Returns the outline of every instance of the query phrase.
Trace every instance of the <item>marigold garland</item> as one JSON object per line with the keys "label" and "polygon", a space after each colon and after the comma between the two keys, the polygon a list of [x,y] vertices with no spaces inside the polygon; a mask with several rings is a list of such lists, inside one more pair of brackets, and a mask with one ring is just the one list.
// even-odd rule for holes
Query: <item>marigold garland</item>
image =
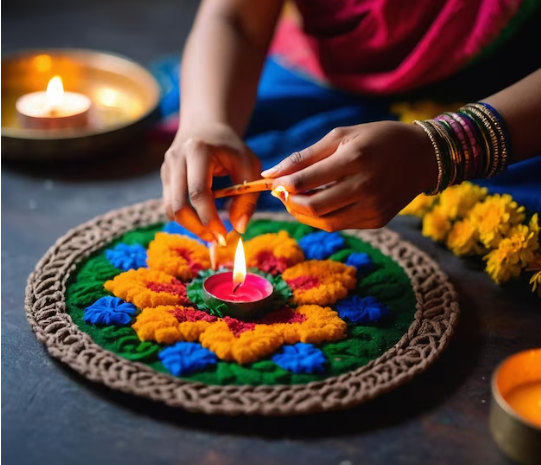
{"label": "marigold garland", "polygon": [[176,234],[171,234],[159,232],[149,246],[148,253],[147,263],[150,269],[162,271],[178,278],[182,281],[187,281],[193,279],[199,271],[210,268],[210,258],[208,249],[203,245],[193,239]]}
{"label": "marigold garland", "polygon": [[539,234],[538,213],[534,214],[528,223],[524,223],[526,215],[525,208],[517,204],[509,194],[502,194],[487,195],[485,189],[468,182],[453,186],[431,199],[423,194],[419,196],[399,214],[418,216],[422,218],[422,230],[423,234],[437,241],[446,243],[447,247],[457,255],[482,255],[486,263],[486,271],[497,284],[502,284],[513,278],[520,277],[524,271],[534,273],[529,280],[534,292],[541,283],[541,263],[539,245]]}

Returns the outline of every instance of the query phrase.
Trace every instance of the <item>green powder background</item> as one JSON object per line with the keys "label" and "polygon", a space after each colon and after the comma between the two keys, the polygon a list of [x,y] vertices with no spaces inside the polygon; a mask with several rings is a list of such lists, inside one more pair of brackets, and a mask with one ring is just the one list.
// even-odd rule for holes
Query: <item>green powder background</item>
{"label": "green powder background", "polygon": [[[368,253],[374,261],[375,271],[360,279],[354,292],[361,296],[373,296],[389,307],[391,315],[383,321],[374,326],[348,325],[348,336],[346,340],[318,345],[328,360],[327,372],[321,374],[296,374],[280,369],[270,358],[245,366],[219,360],[216,366],[206,371],[194,373],[182,378],[190,381],[221,385],[242,385],[303,384],[342,374],[362,366],[381,355],[398,342],[413,321],[416,301],[410,281],[402,268],[390,258],[357,238],[344,234],[346,244],[343,250],[330,257],[334,260],[345,261],[352,251]],[[98,327],[84,322],[84,309],[100,298],[111,294],[103,288],[104,282],[123,272],[111,265],[105,257],[105,249],[113,247],[118,243],[141,244],[145,247],[153,240],[155,233],[163,229],[163,223],[129,232],[97,252],[81,263],[70,277],[66,294],[67,312],[82,331],[88,334],[98,345],[127,359],[147,364],[157,371],[168,373],[157,356],[164,346],[154,342],[141,342],[130,326],[114,326]],[[244,240],[266,233],[285,230],[297,240],[315,229],[298,223],[265,220],[253,220],[244,236]]]}

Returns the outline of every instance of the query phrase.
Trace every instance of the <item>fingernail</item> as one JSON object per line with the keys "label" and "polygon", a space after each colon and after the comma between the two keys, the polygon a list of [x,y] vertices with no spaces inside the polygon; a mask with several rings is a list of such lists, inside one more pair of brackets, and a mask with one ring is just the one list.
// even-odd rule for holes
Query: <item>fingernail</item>
{"label": "fingernail", "polygon": [[249,220],[249,216],[247,215],[242,215],[238,220],[236,223],[236,228],[235,228],[240,234],[244,234],[246,230]]}
{"label": "fingernail", "polygon": [[217,233],[217,239],[220,246],[225,247],[227,244],[227,242],[225,238],[221,233]]}
{"label": "fingernail", "polygon": [[278,167],[273,167],[271,168],[266,170],[261,173],[261,176],[264,177],[269,177],[275,174],[279,171]]}

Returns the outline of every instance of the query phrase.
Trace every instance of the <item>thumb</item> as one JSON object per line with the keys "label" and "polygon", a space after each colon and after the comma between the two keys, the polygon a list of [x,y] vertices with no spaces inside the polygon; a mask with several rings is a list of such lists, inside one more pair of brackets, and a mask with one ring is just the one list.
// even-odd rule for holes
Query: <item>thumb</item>
{"label": "thumb", "polygon": [[340,128],[336,128],[316,143],[298,152],[296,152],[283,160],[277,165],[261,173],[264,178],[275,178],[294,173],[303,169],[319,161],[328,157],[335,152],[343,137],[344,129]]}

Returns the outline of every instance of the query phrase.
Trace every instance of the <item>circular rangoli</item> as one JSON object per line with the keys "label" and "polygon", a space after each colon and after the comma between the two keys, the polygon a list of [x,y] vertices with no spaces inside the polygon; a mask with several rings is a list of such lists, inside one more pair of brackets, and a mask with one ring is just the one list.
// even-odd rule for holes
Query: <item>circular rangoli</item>
{"label": "circular rangoli", "polygon": [[33,329],[51,354],[90,380],[116,389],[191,410],[213,414],[295,415],[352,407],[402,384],[428,367],[446,347],[459,313],[455,292],[436,262],[388,229],[326,233],[290,220],[287,214],[257,214],[243,237],[248,269],[270,281],[274,290],[272,308],[254,318],[235,318],[204,300],[204,279],[232,267],[238,236],[233,230],[228,235],[228,246],[217,249],[218,270],[212,270],[207,246],[176,223],[166,222],[158,199],[108,213],[76,228],[57,241],[38,264],[29,279],[26,294],[26,312]]}

